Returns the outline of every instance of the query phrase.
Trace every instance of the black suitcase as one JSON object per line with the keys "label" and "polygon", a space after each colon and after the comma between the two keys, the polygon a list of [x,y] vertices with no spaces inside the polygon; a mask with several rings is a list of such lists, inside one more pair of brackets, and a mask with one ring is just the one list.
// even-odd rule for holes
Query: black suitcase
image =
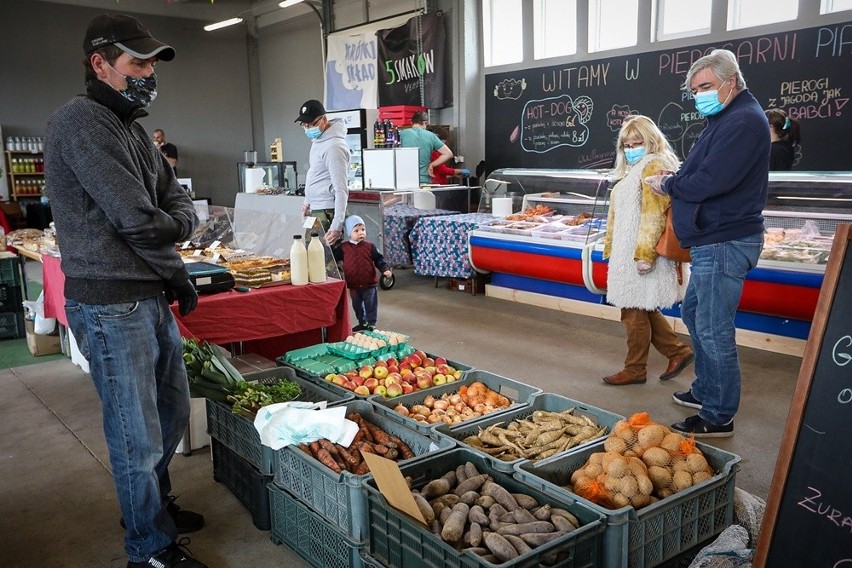
{"label": "black suitcase", "polygon": [[192,262],[186,264],[187,271],[189,272],[190,278],[198,294],[211,294],[229,290],[235,287],[235,281],[233,275],[229,272],[227,268],[206,262]]}

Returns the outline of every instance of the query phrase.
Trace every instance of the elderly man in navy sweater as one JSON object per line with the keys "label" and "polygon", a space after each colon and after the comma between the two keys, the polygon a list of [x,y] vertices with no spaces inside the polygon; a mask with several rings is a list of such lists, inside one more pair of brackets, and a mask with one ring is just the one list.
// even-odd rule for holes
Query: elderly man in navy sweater
{"label": "elderly man in navy sweater", "polygon": [[770,143],[767,120],[759,103],[747,88],[734,54],[726,50],[716,50],[694,62],[684,84],[694,95],[697,110],[706,117],[706,126],[677,174],[664,172],[649,179],[655,191],[672,197],[674,230],[683,247],[690,248],[692,263],[691,277],[682,306],[682,317],[694,342],[696,377],[689,390],[673,393],[674,403],[699,410],[698,414],[673,425],[674,430],[697,437],[730,437],[733,433],[733,419],[740,403],[741,377],[735,338],[735,317],[746,274],[756,265],[763,245],[764,226],[762,212],[767,203]]}

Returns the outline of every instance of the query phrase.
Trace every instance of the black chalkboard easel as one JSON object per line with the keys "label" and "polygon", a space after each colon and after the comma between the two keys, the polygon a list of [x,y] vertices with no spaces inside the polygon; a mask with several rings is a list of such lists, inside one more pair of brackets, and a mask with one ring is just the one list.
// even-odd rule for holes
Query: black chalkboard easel
{"label": "black chalkboard easel", "polygon": [[839,225],[836,232],[815,315],[805,350],[775,470],[753,566],[757,568],[796,567],[823,568],[852,568],[852,254],[850,225]]}

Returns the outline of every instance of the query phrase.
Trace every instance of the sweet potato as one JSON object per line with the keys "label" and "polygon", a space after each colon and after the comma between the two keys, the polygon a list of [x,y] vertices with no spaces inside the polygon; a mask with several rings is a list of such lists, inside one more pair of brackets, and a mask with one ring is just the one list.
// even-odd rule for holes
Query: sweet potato
{"label": "sweet potato", "polygon": [[577,529],[578,527],[565,517],[560,515],[551,515],[551,521],[557,530],[567,532],[571,532]]}
{"label": "sweet potato", "polygon": [[452,513],[452,507],[447,506],[442,509],[439,516],[442,525],[443,525],[447,522],[449,518]]}
{"label": "sweet potato", "polygon": [[489,517],[485,514],[484,510],[481,506],[477,505],[470,506],[469,517],[469,523],[477,523],[484,526],[488,526],[490,523]]}
{"label": "sweet potato", "polygon": [[453,493],[460,496],[469,491],[477,491],[491,477],[486,474],[480,474],[468,478],[458,484],[454,490]]}
{"label": "sweet potato", "polygon": [[475,491],[469,491],[460,495],[460,501],[470,506],[474,505],[475,501],[480,497],[479,493]]}
{"label": "sweet potato", "polygon": [[441,534],[441,538],[447,542],[456,543],[462,538],[465,524],[469,511],[469,507],[463,503],[458,503],[453,508],[447,519],[443,524]]}
{"label": "sweet potato", "polygon": [[482,542],[483,531],[479,523],[473,522],[475,523],[471,523],[469,531],[469,537],[471,546],[478,547]]}
{"label": "sweet potato", "polygon": [[433,507],[436,503],[440,502],[447,506],[451,508],[457,504],[460,500],[460,498],[452,493],[449,493],[432,500]]}
{"label": "sweet potato", "polygon": [[551,519],[551,506],[548,504],[546,504],[533,510],[532,514],[535,518],[537,520],[547,521]]}
{"label": "sweet potato", "polygon": [[486,546],[501,563],[515,558],[519,555],[517,551],[508,540],[501,535],[494,532],[488,532],[483,535],[483,539]]}
{"label": "sweet potato", "polygon": [[431,481],[424,486],[421,491],[422,496],[428,500],[429,500],[446,495],[450,490],[450,484],[447,479],[440,478]]}
{"label": "sweet potato", "polygon": [[412,492],[412,495],[417,506],[427,525],[431,525],[435,518],[435,513],[432,507],[426,499],[420,494],[416,492]]}
{"label": "sweet potato", "polygon": [[532,548],[523,541],[519,536],[513,535],[505,535],[506,540],[515,548],[519,555],[522,555],[528,552],[532,552]]}
{"label": "sweet potato", "polygon": [[482,485],[481,494],[491,496],[507,511],[513,511],[519,507],[519,506],[515,498],[503,487],[491,481],[487,481]]}
{"label": "sweet potato", "polygon": [[466,462],[464,465],[465,474],[467,479],[480,475],[475,465],[471,462]]}
{"label": "sweet potato", "polygon": [[484,509],[490,509],[496,502],[493,497],[487,496],[482,496],[476,500],[475,504],[478,505]]}
{"label": "sweet potato", "polygon": [[578,518],[568,511],[560,508],[551,508],[551,516],[555,515],[562,516],[569,520],[573,525],[577,527],[581,526]]}
{"label": "sweet potato", "polygon": [[557,532],[543,533],[529,533],[521,534],[520,537],[524,542],[534,548],[547,543],[556,538],[562,537],[565,533],[561,531],[555,531]]}
{"label": "sweet potato", "polygon": [[465,468],[464,464],[462,464],[457,467],[455,471],[456,475],[456,483],[460,483],[467,479],[467,476],[465,472]]}
{"label": "sweet potato", "polygon": [[445,479],[449,483],[450,487],[454,487],[457,483],[457,479],[455,471],[451,470],[442,476],[441,479]]}
{"label": "sweet potato", "polygon": [[555,529],[554,525],[550,522],[546,521],[535,521],[535,522],[516,524],[509,524],[499,528],[496,532],[502,535],[521,535],[529,533],[549,533],[554,531]]}
{"label": "sweet potato", "polygon": [[539,505],[536,499],[531,496],[525,494],[519,493],[511,493],[520,507],[527,510],[533,509]]}
{"label": "sweet potato", "polygon": [[512,512],[514,522],[520,524],[538,521],[526,508],[519,508]]}

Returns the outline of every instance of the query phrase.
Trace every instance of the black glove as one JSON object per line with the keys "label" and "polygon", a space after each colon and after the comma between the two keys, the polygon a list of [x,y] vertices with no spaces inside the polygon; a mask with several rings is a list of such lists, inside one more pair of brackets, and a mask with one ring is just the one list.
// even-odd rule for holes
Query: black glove
{"label": "black glove", "polygon": [[121,229],[119,232],[129,243],[146,248],[158,248],[168,244],[174,244],[180,235],[182,227],[180,223],[163,210],[157,209],[149,222],[133,227]]}
{"label": "black glove", "polygon": [[176,282],[172,281],[166,284],[165,290],[166,298],[169,304],[173,303],[176,300],[179,306],[179,312],[181,316],[186,316],[197,307],[198,295],[193,285],[189,279]]}

